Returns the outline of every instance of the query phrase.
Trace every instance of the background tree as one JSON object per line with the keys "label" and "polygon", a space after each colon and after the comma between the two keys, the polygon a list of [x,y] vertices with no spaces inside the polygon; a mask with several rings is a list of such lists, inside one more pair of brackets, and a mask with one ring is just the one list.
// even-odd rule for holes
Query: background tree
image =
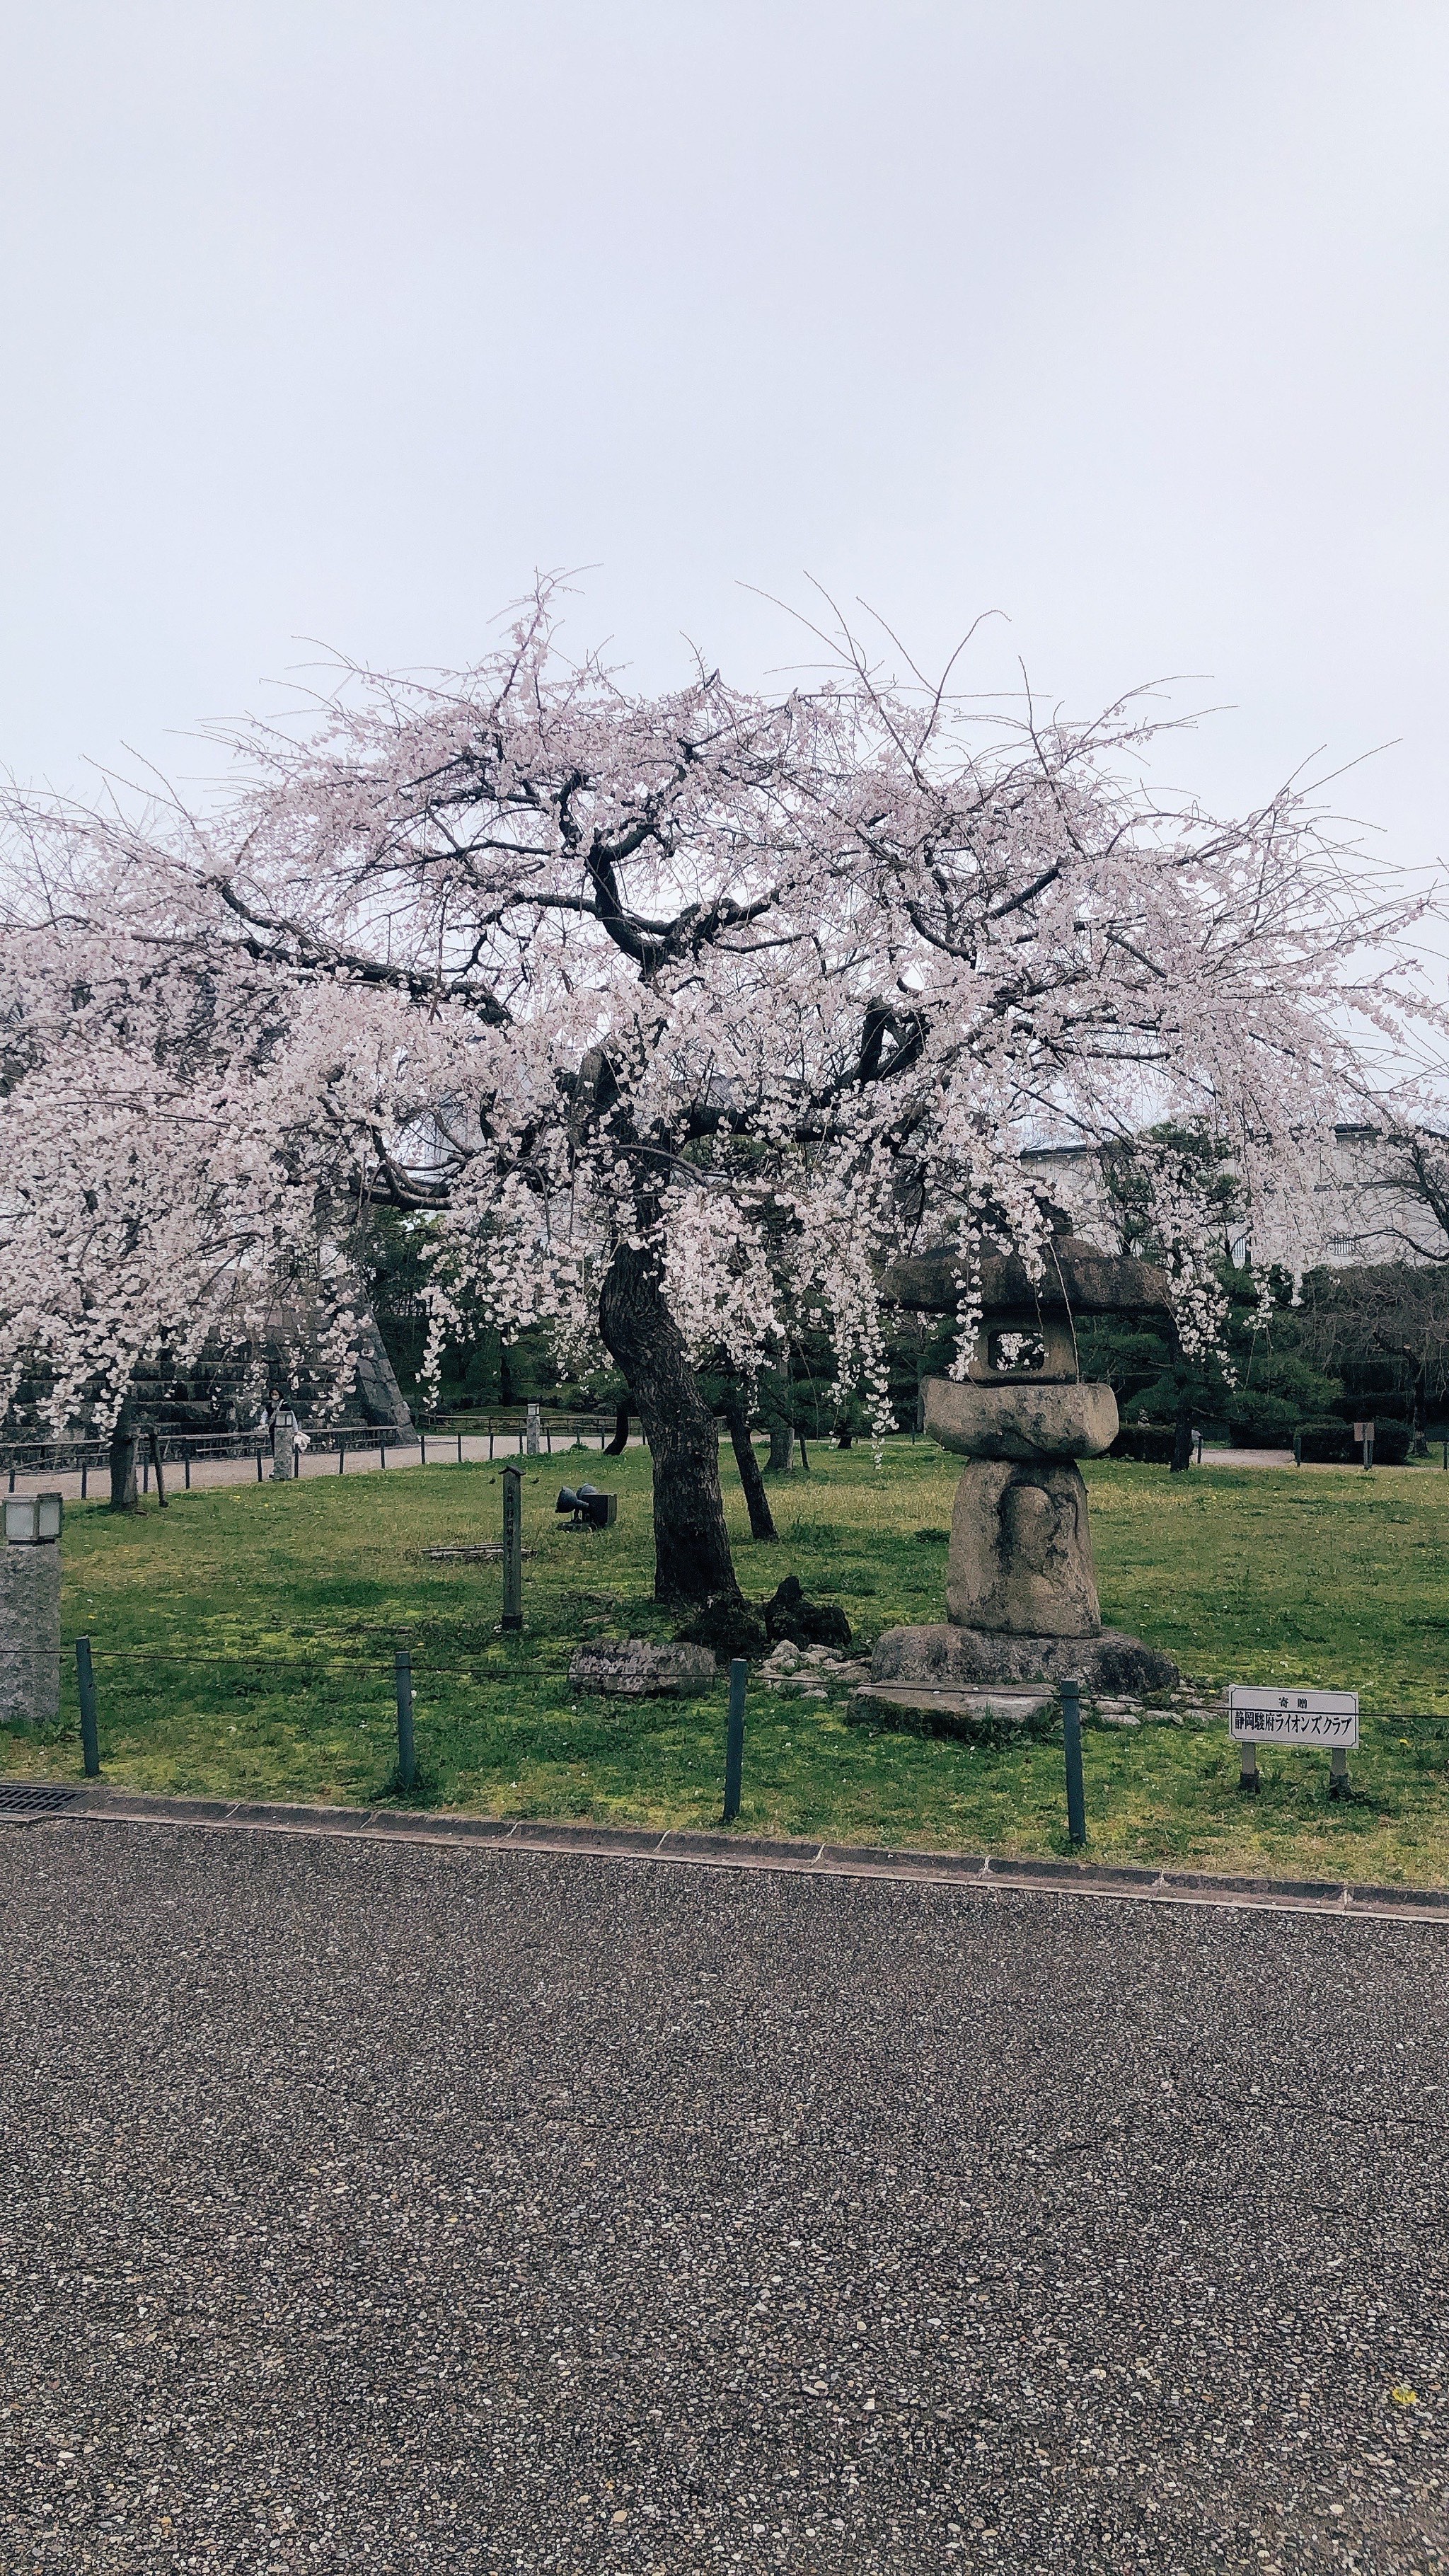
{"label": "background tree", "polygon": [[[236,735],[237,785],[197,812],[170,801],[92,812],[16,799],[1,1012],[6,1276],[0,1386],[42,1351],[58,1418],[84,1381],[119,1407],[138,1351],[256,1329],[302,1299],[341,1376],[357,1329],[356,1238],[374,1206],[433,1214],[427,1285],[431,1362],[482,1329],[510,1338],[547,1318],[568,1367],[605,1345],[653,1452],[657,1593],[684,1604],[734,1592],[713,1418],[694,1363],[715,1351],[746,1372],[786,1347],[792,1314],[818,1314],[834,1348],[837,1389],[863,1388],[877,1429],[890,1418],[880,1265],[924,1236],[961,1244],[960,1369],[974,1327],[973,1252],[988,1227],[1042,1264],[1049,1237],[1020,1149],[1045,1122],[1099,1141],[1136,1134],[1150,1119],[1197,1122],[1230,1156],[1244,1204],[1309,1202],[1304,1155],[1362,1087],[1352,1027],[1403,1034],[1419,999],[1394,943],[1413,911],[1365,891],[1299,790],[1225,823],[1143,784],[1155,727],[1129,704],[1084,727],[1027,713],[987,738],[941,686],[887,684],[848,631],[825,639],[827,678],[775,701],[735,691],[702,665],[679,691],[641,697],[593,659],[568,660],[545,592],[479,669],[426,683],[351,672],[293,723]],[[1211,1225],[1162,1162],[1154,1180],[1157,1231],[1174,1258],[1185,1347],[1210,1344],[1223,1311]]]}

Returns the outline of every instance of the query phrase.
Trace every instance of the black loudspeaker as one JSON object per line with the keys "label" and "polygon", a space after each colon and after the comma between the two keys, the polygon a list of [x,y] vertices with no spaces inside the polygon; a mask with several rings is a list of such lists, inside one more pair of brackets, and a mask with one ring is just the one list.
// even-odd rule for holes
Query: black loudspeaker
{"label": "black loudspeaker", "polygon": [[617,1497],[614,1493],[600,1491],[588,1484],[582,1484],[577,1490],[566,1487],[561,1490],[556,1505],[556,1514],[571,1514],[571,1525],[576,1528],[610,1526],[616,1521]]}

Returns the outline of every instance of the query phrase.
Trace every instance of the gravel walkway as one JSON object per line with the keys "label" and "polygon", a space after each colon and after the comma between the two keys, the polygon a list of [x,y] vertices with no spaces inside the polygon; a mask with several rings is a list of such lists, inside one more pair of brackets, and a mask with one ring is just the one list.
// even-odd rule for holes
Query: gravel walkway
{"label": "gravel walkway", "polygon": [[1446,1929],[713,1871],[559,1856],[61,1821],[1,1831],[4,2424],[0,2566],[21,2570],[319,2570],[802,2571],[1344,2569],[1437,2576],[1449,2564]]}

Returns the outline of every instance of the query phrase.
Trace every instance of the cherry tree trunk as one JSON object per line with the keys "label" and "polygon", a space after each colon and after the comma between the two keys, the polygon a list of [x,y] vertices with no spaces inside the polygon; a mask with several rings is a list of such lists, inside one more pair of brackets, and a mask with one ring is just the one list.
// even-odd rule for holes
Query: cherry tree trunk
{"label": "cherry tree trunk", "polygon": [[723,1409],[748,1510],[752,1538],[757,1541],[775,1542],[778,1537],[763,1476],[750,1436],[745,1398],[742,1390],[731,1394]]}
{"label": "cherry tree trunk", "polygon": [[110,1484],[110,1509],[120,1511],[135,1511],[140,1509],[137,1478],[137,1457],[138,1439],[132,1402],[129,1395],[122,1406],[111,1436],[109,1458]]}
{"label": "cherry tree trunk", "polygon": [[725,1522],[719,1471],[719,1441],[714,1415],[702,1396],[681,1335],[665,1303],[653,1257],[622,1245],[614,1254],[600,1294],[600,1332],[606,1347],[627,1380],[652,1459],[656,1566],[655,1598],[670,1605],[701,1606],[718,1597],[739,1597]]}
{"label": "cherry tree trunk", "polygon": [[782,1415],[774,1415],[769,1422],[770,1444],[768,1462],[771,1473],[786,1474],[793,1472],[795,1443],[795,1433],[792,1425]]}

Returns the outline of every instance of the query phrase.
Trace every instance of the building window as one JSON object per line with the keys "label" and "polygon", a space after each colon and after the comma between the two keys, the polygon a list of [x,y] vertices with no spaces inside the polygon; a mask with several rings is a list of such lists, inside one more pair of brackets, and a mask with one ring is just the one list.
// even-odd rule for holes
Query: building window
{"label": "building window", "polygon": [[1327,1251],[1331,1259],[1344,1260],[1351,1259],[1359,1249],[1361,1238],[1347,1235],[1335,1235],[1328,1239]]}

